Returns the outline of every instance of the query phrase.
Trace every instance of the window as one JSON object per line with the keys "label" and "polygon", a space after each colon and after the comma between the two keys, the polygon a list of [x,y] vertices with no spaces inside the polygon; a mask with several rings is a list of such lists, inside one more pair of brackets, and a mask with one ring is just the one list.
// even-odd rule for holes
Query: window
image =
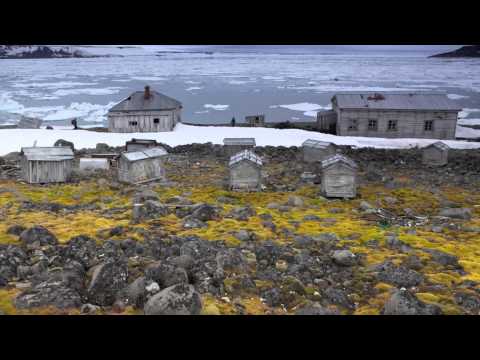
{"label": "window", "polygon": [[153,124],[159,124],[160,121],[159,118],[154,118],[153,122],[155,123]]}
{"label": "window", "polygon": [[376,119],[369,119],[368,122],[368,130],[373,131],[377,131],[378,129],[378,123]]}
{"label": "window", "polygon": [[138,124],[138,122],[136,121],[129,121],[129,126],[137,126]]}
{"label": "window", "polygon": [[390,120],[389,119],[388,124],[387,130],[390,131],[396,131],[397,129],[397,120]]}
{"label": "window", "polygon": [[426,131],[433,131],[433,125],[434,121],[432,120],[427,120],[426,122],[425,120],[424,129]]}
{"label": "window", "polygon": [[351,119],[349,120],[348,131],[357,131],[358,129],[358,123],[356,119]]}

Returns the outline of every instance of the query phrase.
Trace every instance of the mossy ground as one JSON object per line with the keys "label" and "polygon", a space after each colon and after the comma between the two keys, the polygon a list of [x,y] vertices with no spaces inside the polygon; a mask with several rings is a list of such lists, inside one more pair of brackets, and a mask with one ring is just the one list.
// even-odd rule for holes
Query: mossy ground
{"label": "mossy ground", "polygon": [[[220,184],[219,175],[213,177],[216,168],[225,170],[217,162],[210,167],[197,169],[197,173],[181,174],[174,176],[175,186],[154,186],[162,202],[173,196],[181,195],[196,203],[200,202],[220,206],[222,215],[219,220],[209,221],[207,228],[186,230],[181,227],[182,220],[173,214],[160,219],[134,225],[147,229],[159,227],[168,234],[183,235],[197,235],[202,238],[213,241],[221,240],[230,246],[237,246],[240,241],[233,236],[238,230],[245,229],[255,233],[258,241],[272,240],[282,244],[294,242],[292,234],[317,235],[324,232],[335,233],[340,239],[339,246],[347,247],[355,253],[364,255],[365,261],[363,271],[368,267],[389,259],[399,264],[408,256],[384,245],[386,233],[396,233],[399,239],[412,247],[414,253],[423,261],[425,266],[420,270],[431,284],[443,285],[434,291],[419,289],[418,296],[424,302],[439,305],[446,314],[457,314],[462,311],[453,301],[453,290],[466,279],[480,282],[480,234],[467,228],[480,228],[480,192],[452,187],[445,187],[433,192],[426,188],[403,187],[398,189],[389,189],[381,185],[371,184],[360,186],[358,198],[351,200],[326,200],[319,197],[318,186],[303,186],[292,192],[277,192],[237,193],[226,191]],[[98,235],[99,231],[122,225],[130,230],[119,238],[132,237],[141,240],[134,230],[130,232],[131,198],[123,191],[100,185],[93,181],[85,181],[75,184],[44,186],[32,186],[5,180],[0,185],[5,190],[0,193],[0,244],[17,244],[17,237],[6,234],[7,227],[15,224],[26,226],[37,224],[45,226],[56,235],[63,244],[75,235],[85,234],[103,241]],[[443,200],[454,201],[458,206],[472,208],[472,220],[460,222],[462,230],[445,229],[441,232],[432,232],[427,226],[418,226],[414,235],[410,228],[394,225],[383,225],[365,218],[358,209],[361,201],[366,201],[375,206],[384,208],[394,214],[402,214],[405,208],[409,208],[419,215],[436,216]],[[20,211],[20,203],[25,200],[36,202],[53,202],[66,205],[97,204],[97,210],[81,211],[66,214],[43,211]],[[379,282],[375,287],[375,296],[363,297],[360,293],[355,314],[378,314],[391,291],[391,285]],[[462,276],[458,272],[446,269],[433,261],[423,248],[439,250],[457,256],[467,275]],[[246,314],[284,313],[284,309],[268,309],[257,296],[247,294],[239,300]],[[203,297],[205,314],[235,314],[235,307],[232,303],[209,295]],[[8,314],[21,313],[13,307],[12,300],[19,291],[9,288],[0,290],[0,310]],[[258,214],[245,222],[225,217],[235,206],[252,206]],[[285,204],[292,195],[301,196],[305,204],[283,212],[267,206],[272,203]],[[277,231],[264,226],[260,214],[270,214]],[[303,220],[306,215],[312,215],[331,221]],[[231,201],[227,204],[218,202],[219,197],[228,197]],[[60,313],[56,310],[42,309],[39,313]],[[386,197],[396,198],[395,202],[385,202]],[[372,240],[377,242],[377,246],[370,246]],[[125,313],[138,313],[131,309]]]}

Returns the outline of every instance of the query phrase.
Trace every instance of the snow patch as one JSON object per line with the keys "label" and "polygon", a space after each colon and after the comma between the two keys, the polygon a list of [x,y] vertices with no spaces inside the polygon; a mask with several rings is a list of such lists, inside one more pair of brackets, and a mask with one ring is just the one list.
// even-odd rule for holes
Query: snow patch
{"label": "snow patch", "polygon": [[229,105],[225,105],[217,104],[218,105],[210,104],[206,104],[205,103],[204,108],[211,109],[219,111],[223,111],[228,109],[229,107]]}
{"label": "snow patch", "polygon": [[456,100],[464,98],[468,98],[470,96],[455,94],[447,94],[447,96],[449,99]]}

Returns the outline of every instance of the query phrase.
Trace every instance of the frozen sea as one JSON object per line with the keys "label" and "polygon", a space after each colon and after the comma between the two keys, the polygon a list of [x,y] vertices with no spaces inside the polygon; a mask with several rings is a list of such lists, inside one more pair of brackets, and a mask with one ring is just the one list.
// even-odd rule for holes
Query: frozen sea
{"label": "frozen sea", "polygon": [[227,123],[233,116],[241,123],[246,115],[266,114],[267,121],[313,121],[317,110],[329,108],[330,98],[338,91],[444,91],[465,110],[461,114],[465,124],[480,124],[480,59],[438,59],[428,58],[429,53],[420,51],[410,52],[374,52],[370,51],[352,52],[294,51],[243,51],[238,47],[236,51],[192,52],[142,52],[122,57],[78,59],[0,60],[0,124],[14,124],[23,115],[42,118],[46,123],[61,126],[69,123],[75,116],[84,127],[105,125],[107,109],[147,84],[156,90],[179,100],[184,104],[183,121],[194,123]]}

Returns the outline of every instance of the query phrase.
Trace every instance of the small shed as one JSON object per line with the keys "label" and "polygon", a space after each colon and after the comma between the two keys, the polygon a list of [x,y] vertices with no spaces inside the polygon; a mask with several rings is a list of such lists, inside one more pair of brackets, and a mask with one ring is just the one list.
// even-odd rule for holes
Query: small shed
{"label": "small shed", "polygon": [[126,146],[125,147],[127,152],[136,151],[140,151],[151,148],[160,147],[156,140],[144,139],[138,139],[132,138],[131,140],[126,142]]}
{"label": "small shed", "polygon": [[253,150],[253,149],[256,145],[256,143],[255,138],[224,138],[223,142],[225,149],[225,151],[226,155],[230,157],[242,151],[243,150]]}
{"label": "small shed", "polygon": [[423,148],[422,157],[422,161],[424,165],[433,166],[442,166],[448,164],[448,156],[449,148],[444,142],[438,141]]}
{"label": "small shed", "polygon": [[265,125],[265,115],[263,114],[259,115],[247,116],[245,118],[247,124],[251,127],[264,127]]}
{"label": "small shed", "polygon": [[167,153],[165,149],[161,148],[153,148],[142,151],[134,152],[125,152],[121,154],[118,163],[118,175],[119,181],[133,184],[163,179],[165,178],[164,157]]}
{"label": "small shed", "polygon": [[229,181],[229,189],[239,191],[243,190],[248,191],[259,191],[261,188],[261,169],[263,164],[261,159],[256,154],[249,150],[243,150],[230,158],[229,165],[230,174]]}
{"label": "small shed", "polygon": [[345,156],[337,154],[327,158],[321,162],[321,191],[323,195],[327,197],[350,198],[356,197],[357,185],[357,165],[353,160]]}
{"label": "small shed", "polygon": [[17,127],[20,129],[39,129],[43,122],[41,119],[22,116],[19,122]]}
{"label": "small shed", "polygon": [[321,161],[325,159],[330,156],[335,155],[337,151],[337,147],[333,143],[329,142],[313,140],[314,139],[308,139],[302,144],[303,152],[303,160],[306,162],[312,162]]}
{"label": "small shed", "polygon": [[22,178],[29,183],[33,184],[44,183],[58,183],[68,181],[73,170],[74,154],[70,147],[26,147],[21,149],[21,162],[20,160]]}

